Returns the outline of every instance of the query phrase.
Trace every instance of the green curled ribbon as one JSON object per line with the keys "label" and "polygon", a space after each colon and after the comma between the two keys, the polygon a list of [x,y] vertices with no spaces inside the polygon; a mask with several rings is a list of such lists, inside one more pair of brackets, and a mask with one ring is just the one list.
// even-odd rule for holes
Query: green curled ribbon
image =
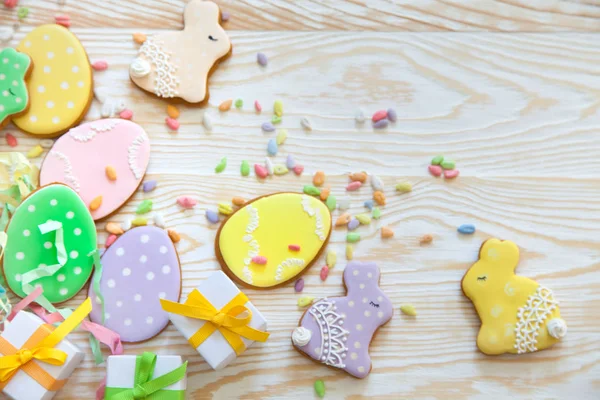
{"label": "green curled ribbon", "polygon": [[185,400],[185,390],[162,390],[186,377],[187,362],[170,372],[156,378],[152,379],[157,358],[156,354],[149,352],[144,352],[141,356],[137,356],[136,361],[136,367],[134,379],[134,387],[129,389],[125,388],[119,388],[107,387],[105,391],[105,400]]}

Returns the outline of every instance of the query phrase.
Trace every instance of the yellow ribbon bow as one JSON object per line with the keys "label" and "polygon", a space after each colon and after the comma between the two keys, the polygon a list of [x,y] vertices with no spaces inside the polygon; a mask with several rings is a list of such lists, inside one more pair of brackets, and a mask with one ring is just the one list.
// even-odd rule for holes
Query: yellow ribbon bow
{"label": "yellow ribbon bow", "polygon": [[184,304],[162,299],[160,300],[162,307],[166,312],[206,321],[204,325],[193,335],[187,340],[195,349],[200,345],[217,330],[219,331],[238,355],[242,354],[247,349],[241,338],[243,337],[254,341],[265,342],[270,334],[248,326],[252,318],[252,311],[245,306],[248,299],[244,293],[240,292],[228,303],[218,311],[198,290],[193,290]]}
{"label": "yellow ribbon bow", "polygon": [[59,366],[66,362],[67,354],[61,350],[53,348],[74,329],[75,329],[92,310],[91,300],[89,298],[55,329],[47,325],[40,326],[21,348],[17,349],[0,335],[0,353],[4,354],[0,359],[0,390],[4,388],[15,374],[21,369],[48,390],[53,391],[59,390],[67,380],[56,380],[38,364],[30,361],[37,360],[49,364]]}

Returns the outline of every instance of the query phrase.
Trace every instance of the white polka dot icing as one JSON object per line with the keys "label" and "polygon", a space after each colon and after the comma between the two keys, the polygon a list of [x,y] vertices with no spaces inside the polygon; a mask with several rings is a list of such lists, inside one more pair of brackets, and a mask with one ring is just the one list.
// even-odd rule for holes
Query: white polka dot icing
{"label": "white polka dot icing", "polygon": [[[57,140],[41,165],[40,176],[40,184],[44,185],[53,182],[65,183],[75,189],[88,206],[97,197],[101,195],[103,200],[99,208],[91,213],[96,221],[112,213],[124,204],[139,186],[147,169],[150,152],[149,138],[143,128],[130,121],[119,119],[102,119],[102,120],[85,123],[71,130]],[[106,175],[106,166],[114,167],[117,176],[116,180],[110,180]],[[147,238],[140,238],[142,244]],[[55,109],[59,103],[54,102]]]}
{"label": "white polka dot icing", "polygon": [[[45,297],[52,303],[64,302],[74,296],[87,282],[92,272],[93,260],[88,254],[97,248],[96,229],[93,221],[86,206],[72,189],[64,185],[54,184],[39,189],[26,198],[16,210],[7,228],[9,238],[4,257],[4,272],[9,288],[22,298],[26,295],[22,288],[22,276],[27,272],[46,265],[54,265],[58,263],[55,241],[56,234],[54,231],[42,234],[37,226],[51,220],[62,223],[67,260],[64,266],[52,276],[45,277],[31,282],[31,286],[39,285],[43,288]],[[67,215],[70,210],[76,217],[68,219]],[[79,229],[80,235],[74,235],[75,229]],[[68,255],[78,255],[75,259]]]}
{"label": "white polka dot icing", "polygon": [[[181,283],[181,275],[177,253],[170,239],[164,230],[153,226],[144,226],[131,229],[122,235],[107,249],[102,258],[103,270],[100,287],[105,300],[105,312],[111,315],[110,319],[105,319],[105,326],[121,335],[123,342],[137,342],[149,339],[161,332],[168,323],[168,314],[163,311],[159,301],[160,297],[179,302]],[[101,307],[94,303],[90,317],[93,322],[101,323]],[[90,285],[89,296],[95,298],[94,288]],[[143,244],[141,240],[143,236],[148,236],[148,245]],[[169,273],[165,273],[165,266],[169,266]],[[168,250],[164,253],[159,250],[164,247]],[[142,256],[146,256],[146,261],[141,263]]]}

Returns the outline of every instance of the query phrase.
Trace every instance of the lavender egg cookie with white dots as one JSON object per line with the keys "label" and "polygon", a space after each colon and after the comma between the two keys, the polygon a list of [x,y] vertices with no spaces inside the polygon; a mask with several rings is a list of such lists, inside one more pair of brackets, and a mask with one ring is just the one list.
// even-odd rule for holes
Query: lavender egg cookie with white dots
{"label": "lavender egg cookie with white dots", "polygon": [[94,301],[90,317],[93,322],[103,325],[119,334],[123,342],[138,342],[147,340],[159,334],[169,322],[168,314],[161,308],[160,298],[178,302],[181,290],[181,272],[177,252],[165,230],[152,226],[143,226],[129,230],[117,239],[106,251],[102,257],[103,269],[99,287],[105,303],[103,318],[99,297],[94,293],[93,285],[90,285],[89,295]]}
{"label": "lavender egg cookie with white dots", "polygon": [[36,287],[41,286],[47,299],[53,303],[60,303],[73,297],[82,289],[92,273],[93,261],[91,254],[96,248],[97,238],[94,222],[86,206],[77,194],[70,188],[61,184],[52,184],[41,188],[33,192],[18,206],[6,230],[8,238],[3,261],[3,270],[8,286],[17,296],[24,297]]}

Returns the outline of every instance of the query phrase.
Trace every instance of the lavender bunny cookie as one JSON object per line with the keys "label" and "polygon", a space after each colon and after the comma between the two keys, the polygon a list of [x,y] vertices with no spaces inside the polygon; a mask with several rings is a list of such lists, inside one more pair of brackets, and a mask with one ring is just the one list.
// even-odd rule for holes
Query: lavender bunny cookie
{"label": "lavender bunny cookie", "polygon": [[378,328],[386,323],[391,319],[393,312],[392,303],[379,287],[380,270],[375,263],[350,262],[344,271],[344,282],[347,289],[346,297],[325,298],[314,303],[301,318],[299,326],[292,332],[292,341],[296,349],[314,359],[324,364],[341,369],[358,378],[365,378],[371,371],[371,359],[369,353],[369,346],[374,334]]}

